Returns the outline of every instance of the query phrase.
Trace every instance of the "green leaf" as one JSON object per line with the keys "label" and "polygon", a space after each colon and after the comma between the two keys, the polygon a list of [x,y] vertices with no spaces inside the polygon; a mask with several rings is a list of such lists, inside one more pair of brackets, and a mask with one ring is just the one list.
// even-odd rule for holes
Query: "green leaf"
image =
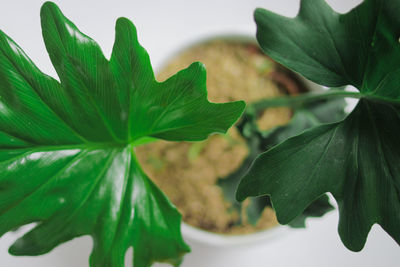
{"label": "green leaf", "polygon": [[129,247],[134,246],[134,266],[148,266],[152,260],[163,260],[178,256],[188,250],[179,233],[180,215],[160,191],[143,172],[135,159],[130,147],[116,148],[102,148],[76,147],[53,150],[30,150],[17,156],[11,154],[10,158],[0,163],[3,175],[1,179],[2,192],[0,196],[1,204],[0,208],[1,220],[0,233],[3,234],[15,226],[33,222],[40,222],[37,227],[15,242],[9,252],[15,255],[38,255],[48,252],[56,246],[75,237],[89,234],[93,236],[94,246],[90,262],[92,266],[124,266],[124,254]]}
{"label": "green leaf", "polygon": [[340,86],[352,84],[363,92],[374,93],[391,97],[399,97],[399,92],[394,92],[390,89],[385,90],[386,83],[393,84],[398,80],[400,55],[399,51],[400,19],[398,15],[400,4],[398,0],[364,0],[362,4],[346,14],[338,14],[323,0],[302,0],[299,15],[295,19],[283,17],[263,9],[257,9],[254,15],[257,25],[257,38],[263,50],[276,61],[293,70],[300,73],[309,79],[319,84],[329,86]]}
{"label": "green leaf", "polygon": [[[294,111],[294,115],[288,124],[276,127],[267,131],[260,131],[255,123],[255,116],[266,107],[261,110],[252,110],[256,112],[247,112],[247,116],[243,116],[241,121],[238,126],[238,130],[245,138],[250,152],[248,156],[237,170],[228,176],[218,180],[218,185],[222,188],[225,198],[231,203],[233,203],[232,208],[237,210],[238,214],[242,215],[241,209],[246,206],[246,215],[249,222],[256,224],[266,206],[272,206],[269,197],[264,196],[260,197],[250,198],[250,202],[245,205],[237,202],[235,197],[236,191],[241,179],[247,172],[253,162],[260,153],[280,143],[290,137],[300,134],[307,129],[323,123],[335,122],[343,119],[346,114],[344,110],[346,103],[344,99],[325,99],[304,104],[297,107]],[[320,217],[334,208],[328,202],[326,194],[314,202],[300,215],[292,221],[289,225],[296,228],[305,227],[305,220],[309,217]],[[261,100],[255,104],[251,104],[247,107],[250,109],[261,104],[272,101],[271,99]],[[250,135],[244,135],[245,128],[250,131]]]}
{"label": "green leaf", "polygon": [[258,28],[257,37],[264,51],[275,60],[320,84],[331,86],[354,85],[360,92],[358,96],[361,100],[351,114],[341,121],[312,128],[302,134],[289,139],[259,156],[249,172],[242,180],[238,188],[237,199],[243,199],[248,196],[270,195],[279,221],[286,224],[303,212],[310,203],[326,192],[331,192],[338,203],[340,216],[339,223],[339,233],[343,242],[349,249],[357,251],[363,248],[372,225],[378,223],[396,242],[400,244],[400,150],[400,117],[398,105],[400,98],[400,45],[399,41],[400,29],[400,2],[393,0],[366,0],[360,5],[346,14],[337,14],[322,0],[302,0],[299,14],[295,19],[287,18],[259,9],[254,13]]}
{"label": "green leaf", "polygon": [[[148,54],[138,42],[135,28],[129,20],[123,18],[117,19],[115,42],[110,61],[105,59],[98,45],[91,39],[79,31],[73,23],[64,17],[59,9],[53,4],[48,4],[43,7],[41,15],[44,40],[50,57],[63,85],[57,96],[51,95],[51,100],[47,94],[45,99],[57,113],[87,139],[94,139],[98,141],[110,141],[122,142],[131,141],[146,136],[151,136],[173,141],[189,140],[193,141],[205,139],[210,133],[223,132],[236,121],[245,106],[243,102],[216,104],[208,102],[206,90],[206,74],[204,66],[200,63],[194,63],[186,69],[179,72],[161,84],[155,80]],[[71,106],[77,107],[75,109],[67,108]],[[80,113],[83,109],[85,117]],[[117,94],[113,88],[118,88]]]}
{"label": "green leaf", "polygon": [[265,151],[293,136],[300,134],[307,129],[325,123],[330,123],[342,120],[346,115],[344,110],[346,103],[344,99],[326,99],[324,100],[311,102],[297,108],[294,113],[293,117],[287,125],[279,126],[263,133],[262,134],[263,137],[261,142],[262,150]]}
{"label": "green leaf", "polygon": [[399,244],[400,240],[400,230],[398,226],[400,221],[400,168],[399,161],[400,141],[398,137],[400,132],[400,115],[391,107],[383,104],[371,103],[362,99],[355,110],[342,122],[327,124],[310,129],[303,134],[291,138],[258,157],[250,171],[241,182],[237,196],[240,200],[247,196],[270,195],[279,220],[282,224],[287,224],[297,216],[313,201],[325,192],[331,192],[338,203],[340,215],[339,230],[342,240],[347,247],[353,250],[359,250],[363,247],[370,229],[374,223],[379,223]]}
{"label": "green leaf", "polygon": [[155,261],[165,261],[177,266],[189,248],[183,241],[180,231],[181,216],[167,198],[145,175],[135,157],[134,146],[153,141],[159,138],[169,140],[200,140],[215,132],[224,132],[237,120],[244,108],[244,102],[214,104],[207,101],[205,69],[201,63],[195,63],[162,83],[155,80],[148,54],[138,43],[135,26],[125,18],[117,19],[116,38],[110,61],[106,59],[96,43],[78,30],[76,26],[64,16],[54,3],[47,2],[42,6],[41,17],[44,41],[52,62],[60,78],[60,82],[42,73],[16,44],[0,30],[0,236],[15,228],[35,221],[38,225],[17,241],[10,249],[10,253],[17,255],[37,255],[45,253],[62,243],[82,235],[91,235],[94,244],[90,262],[91,267],[123,267],[126,250],[132,246],[134,250],[134,267],[149,266]]}
{"label": "green leaf", "polygon": [[326,213],[334,209],[334,208],[329,202],[329,197],[325,194],[324,194],[313,202],[304,210],[302,214],[301,214],[291,221],[288,225],[294,228],[303,228],[307,227],[305,222],[307,218],[312,217],[320,217],[324,215]]}

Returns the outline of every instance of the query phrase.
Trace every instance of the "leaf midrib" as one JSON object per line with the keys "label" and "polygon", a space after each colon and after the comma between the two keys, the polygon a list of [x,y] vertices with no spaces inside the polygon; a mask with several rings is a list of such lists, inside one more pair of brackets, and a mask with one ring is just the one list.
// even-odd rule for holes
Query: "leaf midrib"
{"label": "leaf midrib", "polygon": [[[382,177],[388,179],[390,184],[395,188],[396,188],[395,184],[396,186],[395,176],[392,171],[390,167],[391,164],[389,162],[384,151],[383,144],[377,127],[376,122],[373,118],[372,112],[370,107],[367,102],[366,106],[372,126],[372,132],[375,137],[375,140],[377,140],[378,158],[380,162],[386,176]],[[382,214],[377,214],[375,215],[381,219],[382,219]],[[400,195],[398,194],[399,199],[400,199]],[[375,219],[378,221],[378,218]],[[379,210],[378,208],[375,210]]]}
{"label": "leaf midrib", "polygon": [[89,191],[76,207],[74,208],[73,212],[70,213],[67,218],[63,220],[63,225],[62,223],[61,228],[69,223],[84,206],[93,194],[95,190],[98,186],[100,182],[104,177],[104,175],[112,163],[114,159],[115,153],[117,153],[116,151],[112,151],[108,157],[104,165],[100,170],[90,188]]}
{"label": "leaf midrib", "polygon": [[113,235],[112,240],[110,244],[111,244],[107,250],[108,251],[104,254],[111,252],[110,251],[113,247],[115,243],[117,236],[118,233],[121,228],[120,226],[122,221],[121,219],[122,215],[124,212],[123,206],[126,205],[127,194],[128,186],[132,181],[132,179],[130,176],[130,171],[132,167],[133,156],[131,152],[128,152],[129,155],[127,160],[126,161],[126,166],[124,176],[123,190],[121,192],[121,199],[120,203],[119,210],[116,222],[116,227],[114,227]]}

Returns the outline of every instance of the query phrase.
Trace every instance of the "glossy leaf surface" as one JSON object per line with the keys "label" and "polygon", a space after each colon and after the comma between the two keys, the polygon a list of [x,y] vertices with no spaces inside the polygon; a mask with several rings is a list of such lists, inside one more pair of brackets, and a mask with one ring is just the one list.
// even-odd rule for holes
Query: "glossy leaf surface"
{"label": "glossy leaf surface", "polygon": [[339,14],[334,11],[322,0],[302,0],[299,15],[295,18],[285,18],[264,10],[257,10],[255,16],[258,27],[257,37],[264,51],[274,59],[322,85],[340,86],[350,84],[358,88],[360,101],[351,114],[341,121],[312,128],[302,134],[289,139],[259,156],[249,172],[240,183],[237,195],[238,199],[243,199],[247,196],[270,195],[279,221],[286,224],[304,211],[309,204],[325,192],[331,192],[337,201],[340,213],[339,233],[343,242],[349,249],[357,251],[363,248],[372,225],[378,223],[400,245],[400,141],[400,118],[398,106],[400,93],[399,81],[400,77],[400,18],[397,14],[400,10],[400,2],[393,0],[366,0],[347,14]]}
{"label": "glossy leaf surface", "polygon": [[205,82],[206,76],[203,64],[195,63],[162,83],[155,80],[148,54],[138,43],[135,28],[129,20],[122,18],[117,21],[115,42],[110,61],[106,59],[97,43],[79,31],[75,25],[64,16],[55,4],[48,2],[42,6],[41,17],[44,41],[52,62],[60,78],[60,82],[42,73],[16,44],[4,32],[0,33],[0,236],[16,227],[37,221],[37,226],[9,248],[11,253],[17,255],[38,255],[48,252],[61,243],[83,235],[92,235],[94,244],[90,262],[91,267],[123,267],[126,250],[132,246],[134,250],[134,266],[150,266],[153,261],[166,261],[178,266],[184,253],[189,250],[180,233],[181,216],[165,196],[144,174],[135,157],[134,146],[158,138],[169,140],[200,140],[215,132],[225,132],[239,117],[244,107],[244,102],[218,104],[208,103]]}

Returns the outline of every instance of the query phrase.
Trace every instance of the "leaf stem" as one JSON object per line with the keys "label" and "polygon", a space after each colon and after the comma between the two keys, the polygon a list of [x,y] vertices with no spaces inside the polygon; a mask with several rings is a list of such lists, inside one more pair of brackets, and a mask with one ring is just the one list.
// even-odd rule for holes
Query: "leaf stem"
{"label": "leaf stem", "polygon": [[387,98],[375,95],[368,94],[357,92],[350,92],[342,90],[338,90],[330,89],[331,90],[323,91],[306,93],[295,96],[288,96],[266,99],[253,103],[248,106],[248,110],[254,111],[258,111],[266,109],[271,107],[286,106],[290,106],[292,107],[304,104],[305,103],[325,99],[337,97],[342,98],[354,98],[358,99],[363,98],[369,99],[375,101],[399,105],[400,104],[400,100],[396,99]]}
{"label": "leaf stem", "polygon": [[274,98],[265,99],[252,103],[251,107],[256,110],[260,110],[272,107],[285,106],[294,106],[304,104],[304,103],[324,99],[335,97],[343,97],[360,98],[364,96],[364,95],[358,92],[349,92],[341,90],[330,90],[328,91],[323,91],[306,93],[295,96],[286,96]]}
{"label": "leaf stem", "polygon": [[156,142],[160,140],[160,139],[154,137],[146,136],[138,139],[136,139],[130,143],[131,145],[135,147],[138,146],[150,143]]}

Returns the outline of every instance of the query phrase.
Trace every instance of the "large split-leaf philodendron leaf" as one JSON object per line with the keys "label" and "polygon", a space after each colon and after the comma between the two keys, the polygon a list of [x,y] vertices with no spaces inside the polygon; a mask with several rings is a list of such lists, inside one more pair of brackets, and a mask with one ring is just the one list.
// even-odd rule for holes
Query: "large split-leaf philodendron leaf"
{"label": "large split-leaf philodendron leaf", "polygon": [[349,249],[357,251],[363,248],[372,225],[378,223],[400,245],[400,115],[399,111],[400,97],[400,0],[367,0],[346,14],[339,14],[332,10],[324,0],[302,0],[299,15],[294,18],[286,18],[262,9],[255,10],[255,18],[258,26],[257,37],[262,48],[271,57],[289,68],[322,85],[333,86],[354,85],[358,90],[357,97],[361,99],[353,111],[344,119],[336,123],[317,126],[274,147],[257,158],[248,174],[242,180],[237,193],[238,199],[243,199],[247,196],[270,195],[279,221],[284,224],[288,223],[297,216],[313,201],[326,192],[331,192],[337,201],[340,214],[339,233],[343,242]]}
{"label": "large split-leaf philodendron leaf", "polygon": [[196,62],[161,84],[155,80],[147,52],[138,44],[135,26],[128,20],[123,18],[117,21],[115,42],[110,61],[106,59],[96,43],[77,29],[75,25],[64,16],[55,4],[48,2],[43,5],[41,12],[43,35],[50,58],[60,78],[60,82],[42,73],[13,41],[0,30],[0,235],[25,224],[36,222],[37,226],[18,240],[9,250],[14,255],[38,255],[48,252],[61,243],[83,235],[91,235],[94,242],[90,263],[92,267],[123,267],[126,250],[133,246],[135,267],[150,266],[153,261],[166,261],[178,266],[184,253],[189,250],[180,233],[181,217],[176,209],[143,172],[135,157],[134,146],[149,137],[170,140],[200,140],[215,132],[223,132],[237,120],[244,108],[244,102],[217,104],[208,102],[206,91],[206,74],[202,64]]}

